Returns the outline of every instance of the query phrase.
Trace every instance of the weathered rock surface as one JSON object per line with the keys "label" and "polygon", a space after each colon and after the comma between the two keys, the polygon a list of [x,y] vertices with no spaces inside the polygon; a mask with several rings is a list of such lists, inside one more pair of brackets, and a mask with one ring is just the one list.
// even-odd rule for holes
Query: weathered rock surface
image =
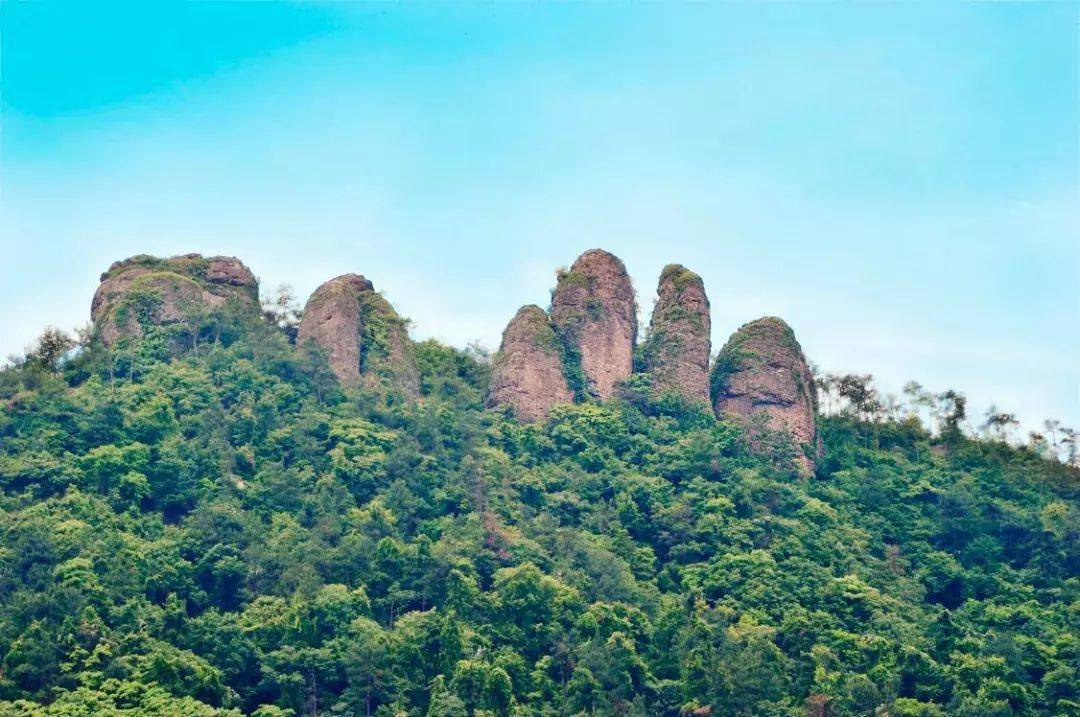
{"label": "weathered rock surface", "polygon": [[572,402],[574,398],[565,378],[560,343],[548,316],[539,306],[529,305],[521,308],[507,326],[503,334],[500,348],[493,360],[489,390],[485,403],[488,408],[508,405],[518,420],[530,422],[545,419],[554,405]]}
{"label": "weathered rock surface", "polygon": [[374,290],[371,282],[359,275],[349,274],[329,280],[316,289],[307,302],[298,329],[297,344],[312,342],[326,351],[330,367],[344,385],[357,386],[360,381],[360,352],[363,329],[358,298],[361,292]]}
{"label": "weathered rock surface", "polygon": [[803,353],[790,327],[782,319],[767,317],[746,324],[733,334],[719,354],[711,376],[713,405],[717,416],[735,418],[749,427],[752,442],[766,429],[787,434],[795,444],[797,462],[807,471],[812,471],[821,450],[821,442],[816,427],[816,390]]}
{"label": "weathered rock surface", "polygon": [[164,325],[189,320],[201,313],[221,309],[231,303],[239,310],[256,311],[259,305],[257,280],[248,268],[237,258],[219,256],[206,258],[195,253],[168,258],[140,255],[114,263],[101,277],[101,282],[93,298],[90,317],[97,326],[102,341],[107,345],[114,344],[122,335],[140,335],[144,326],[149,324]]}
{"label": "weathered rock surface", "polygon": [[647,369],[651,375],[654,396],[669,392],[677,393],[691,403],[709,403],[709,380],[708,375],[711,346],[711,329],[710,306],[700,276],[678,264],[670,264],[662,270],[658,287],[658,299],[652,314],[648,336],[643,353]]}
{"label": "weathered rock surface", "polygon": [[[617,383],[627,378],[633,368],[633,352],[637,330],[636,308],[633,287],[622,261],[606,251],[595,249],[583,253],[565,274],[561,275],[552,297],[552,321],[560,338],[580,356],[580,368],[585,380],[588,393],[600,399],[608,399],[614,394]],[[568,373],[573,377],[575,367],[571,366]]]}
{"label": "weathered rock surface", "polygon": [[348,274],[327,281],[316,290],[308,300],[298,330],[297,344],[312,343],[326,351],[331,369],[343,384],[349,386],[365,385],[370,388],[390,388],[411,397],[419,396],[419,373],[412,343],[408,336],[407,324],[384,297],[375,291],[371,282],[360,275]]}

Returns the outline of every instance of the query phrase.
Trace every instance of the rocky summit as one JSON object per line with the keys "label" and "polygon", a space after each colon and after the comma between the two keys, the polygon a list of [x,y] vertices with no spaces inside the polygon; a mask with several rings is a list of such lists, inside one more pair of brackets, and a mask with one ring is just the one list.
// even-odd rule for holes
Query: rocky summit
{"label": "rocky summit", "polygon": [[672,392],[693,404],[709,404],[709,384],[708,375],[711,346],[710,334],[711,330],[710,305],[700,276],[676,263],[665,267],[661,274],[657,291],[658,299],[652,314],[648,337],[643,348],[644,361],[651,378],[653,394],[657,396]]}
{"label": "rocky summit", "polygon": [[564,374],[561,348],[549,317],[539,306],[529,305],[521,308],[505,329],[499,350],[493,359],[490,383],[485,403],[489,407],[509,406],[514,416],[520,420],[530,422],[545,419],[554,405],[573,402],[573,397]]}
{"label": "rocky summit", "polygon": [[148,326],[168,326],[199,321],[201,316],[231,304],[244,311],[256,311],[259,305],[258,282],[252,273],[239,259],[224,256],[204,257],[197,253],[167,258],[140,255],[116,262],[100,277],[101,282],[92,300],[91,317],[104,344],[112,345],[124,335],[141,335]]}
{"label": "rocky summit", "polygon": [[568,348],[567,360],[578,365],[567,366],[568,375],[574,376],[578,370],[583,374],[588,394],[602,400],[612,397],[617,384],[630,376],[633,366],[633,353],[637,331],[636,306],[633,287],[622,261],[606,251],[595,249],[583,253],[566,272],[561,273],[552,298],[552,321],[561,339]]}
{"label": "rocky summit", "polygon": [[816,428],[816,395],[815,386],[805,358],[791,328],[779,318],[767,317],[746,324],[733,334],[718,355],[711,377],[713,405],[717,416],[733,418],[750,428],[751,442],[762,442],[769,431],[789,436],[797,448],[795,460],[806,471],[812,471],[821,448],[821,441]]}
{"label": "rocky summit", "polygon": [[371,282],[358,274],[347,274],[327,281],[314,292],[306,304],[297,335],[297,344],[313,344],[326,352],[331,370],[344,385],[392,389],[410,397],[419,396],[419,374],[412,344],[408,335],[407,324],[384,297],[375,291]]}

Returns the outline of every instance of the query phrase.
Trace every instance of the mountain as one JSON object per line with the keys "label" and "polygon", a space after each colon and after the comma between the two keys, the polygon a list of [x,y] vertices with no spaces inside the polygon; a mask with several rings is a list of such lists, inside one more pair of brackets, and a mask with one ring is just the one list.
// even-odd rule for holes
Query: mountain
{"label": "mountain", "polygon": [[257,281],[237,260],[194,256],[122,262],[106,273],[92,331],[75,346],[55,330],[0,375],[0,715],[420,715],[915,716],[1080,714],[1080,471],[1038,452],[962,432],[962,396],[932,434],[913,416],[875,410],[865,381],[845,376],[847,409],[822,415],[815,380],[789,326],[771,317],[744,325],[708,366],[708,299],[698,276],[676,265],[663,270],[658,310],[639,343],[633,292],[621,260],[594,249],[560,275],[550,310],[526,306],[509,324],[496,357],[407,338],[406,323],[364,277],[344,274],[316,291],[298,324],[285,313],[256,310]]}

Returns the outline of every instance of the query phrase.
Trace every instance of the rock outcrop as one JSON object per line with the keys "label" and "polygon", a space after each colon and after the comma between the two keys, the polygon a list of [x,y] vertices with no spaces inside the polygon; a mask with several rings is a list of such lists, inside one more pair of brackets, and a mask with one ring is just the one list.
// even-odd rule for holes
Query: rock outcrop
{"label": "rock outcrop", "polygon": [[572,402],[574,397],[568,386],[563,367],[561,345],[548,316],[539,306],[529,305],[521,308],[506,327],[499,350],[493,359],[490,384],[485,404],[490,408],[508,405],[517,419],[528,422],[545,419],[554,405]]}
{"label": "rock outcrop", "polygon": [[651,318],[648,338],[643,348],[644,361],[651,377],[653,394],[657,396],[670,392],[678,394],[691,403],[708,405],[709,401],[709,362],[711,347],[711,329],[710,306],[700,276],[678,264],[670,264],[662,270],[658,287],[658,299]]}
{"label": "rock outcrop", "polygon": [[408,335],[407,324],[384,297],[375,291],[371,282],[360,275],[348,274],[327,281],[314,292],[307,302],[298,330],[297,344],[311,343],[327,352],[330,368],[344,385],[355,387],[362,384],[370,388],[385,388],[400,392],[408,397],[419,396],[419,373],[412,343]]}
{"label": "rock outcrop", "polygon": [[200,315],[230,306],[241,311],[257,312],[259,306],[258,283],[251,271],[239,260],[233,257],[216,256],[207,258],[196,253],[168,258],[140,255],[114,263],[101,277],[101,282],[92,300],[91,317],[104,344],[111,345],[124,335],[140,336],[146,326],[176,324],[197,319]]}
{"label": "rock outcrop", "polygon": [[[584,389],[591,395],[602,400],[612,396],[618,383],[630,376],[633,366],[633,352],[637,330],[636,308],[633,287],[622,261],[606,251],[595,249],[583,253],[566,273],[561,274],[552,297],[552,321],[561,340],[572,350],[567,352],[569,361],[580,364],[580,373],[584,378],[585,386],[571,386],[572,391]],[[578,366],[570,365],[567,371],[572,380],[578,374]]]}
{"label": "rock outcrop", "polygon": [[360,352],[363,330],[358,297],[362,292],[373,291],[373,284],[363,277],[353,273],[329,280],[316,289],[307,302],[298,328],[297,345],[312,342],[326,352],[331,369],[342,383],[349,386],[357,386],[360,381]]}
{"label": "rock outcrop", "polygon": [[821,442],[816,427],[816,390],[803,353],[790,327],[782,319],[767,317],[746,324],[733,334],[719,354],[711,376],[713,406],[717,416],[734,418],[748,427],[752,444],[761,440],[765,432],[761,429],[788,435],[796,449],[796,460],[805,471],[812,472],[821,450]]}

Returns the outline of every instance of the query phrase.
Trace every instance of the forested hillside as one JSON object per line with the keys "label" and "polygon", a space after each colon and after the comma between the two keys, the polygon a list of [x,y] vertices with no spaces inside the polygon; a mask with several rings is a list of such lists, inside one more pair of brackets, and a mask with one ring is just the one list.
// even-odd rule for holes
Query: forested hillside
{"label": "forested hillside", "polygon": [[858,401],[819,420],[824,452],[814,475],[804,475],[781,440],[751,452],[740,428],[630,381],[609,401],[556,406],[547,419],[529,426],[483,406],[489,367],[483,356],[427,342],[416,345],[420,399],[370,387],[340,388],[323,355],[292,345],[289,326],[240,316],[213,319],[182,336],[154,326],[106,348],[92,337],[75,353],[55,332],[0,374],[0,715],[486,715],[890,715],[1080,715],[1080,477],[1075,469],[1002,441],[972,438],[945,421],[932,436],[915,416],[866,412]]}

